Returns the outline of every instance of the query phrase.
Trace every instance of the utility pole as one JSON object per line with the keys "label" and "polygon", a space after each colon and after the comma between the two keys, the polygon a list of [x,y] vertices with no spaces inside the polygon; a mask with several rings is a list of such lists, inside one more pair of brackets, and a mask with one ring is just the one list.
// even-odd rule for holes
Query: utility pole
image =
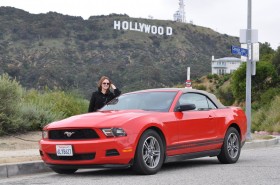
{"label": "utility pole", "polygon": [[[247,126],[247,130],[246,139],[252,139],[251,134],[251,81],[252,75],[256,75],[256,62],[259,61],[259,51],[258,34],[258,30],[252,29],[252,0],[248,0],[248,8],[247,25],[247,29],[241,29],[240,32],[240,39],[241,47],[244,43],[244,47],[247,47],[247,50],[243,48],[239,48],[234,46],[232,46],[232,54],[236,54],[240,52],[241,58],[242,61],[246,61],[246,108]],[[241,52],[244,51],[243,53]]]}
{"label": "utility pole", "polygon": [[[251,50],[251,58],[248,53],[246,67],[246,108],[247,126],[247,134],[246,139],[252,139],[251,134],[251,80],[252,70],[251,72],[252,67],[253,51]],[[247,48],[249,52],[253,47],[252,46],[252,20],[251,22],[252,16],[252,11],[251,13],[252,8],[252,4],[251,0],[248,0],[248,8],[247,27]]]}

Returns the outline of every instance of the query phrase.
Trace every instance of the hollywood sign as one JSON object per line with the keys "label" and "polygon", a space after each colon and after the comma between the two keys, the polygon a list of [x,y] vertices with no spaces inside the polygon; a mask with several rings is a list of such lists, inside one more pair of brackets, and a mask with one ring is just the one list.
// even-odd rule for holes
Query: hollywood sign
{"label": "hollywood sign", "polygon": [[172,27],[166,27],[151,25],[145,24],[143,23],[123,21],[114,21],[114,29],[119,30],[127,30],[143,32],[148,33],[163,35],[172,35]]}

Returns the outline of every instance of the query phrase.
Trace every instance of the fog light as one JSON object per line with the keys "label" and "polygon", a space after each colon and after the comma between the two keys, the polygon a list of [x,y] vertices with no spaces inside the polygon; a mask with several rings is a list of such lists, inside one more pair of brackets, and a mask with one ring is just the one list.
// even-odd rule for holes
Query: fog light
{"label": "fog light", "polygon": [[119,152],[115,149],[108,149],[110,150],[106,150],[106,156],[116,156],[120,155]]}

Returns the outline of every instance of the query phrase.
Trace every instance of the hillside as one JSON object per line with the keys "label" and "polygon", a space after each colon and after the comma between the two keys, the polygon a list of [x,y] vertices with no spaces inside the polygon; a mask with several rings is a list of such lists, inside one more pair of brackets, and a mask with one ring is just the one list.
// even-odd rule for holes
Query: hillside
{"label": "hillside", "polygon": [[[211,29],[190,24],[186,24],[170,21],[131,18],[126,15],[93,16],[86,20],[79,17],[68,16],[53,12],[45,14],[31,14],[22,10],[9,7],[0,7],[0,74],[5,73],[17,78],[24,87],[40,89],[47,87],[68,90],[79,90],[87,98],[95,88],[97,80],[103,75],[107,75],[125,92],[138,89],[156,87],[168,87],[185,82],[187,67],[191,67],[191,74],[193,79],[198,78],[211,72],[210,63],[212,54],[218,57],[230,56],[230,45],[238,45],[238,38],[215,32]],[[138,31],[114,29],[114,21],[138,23],[172,28],[172,35],[147,33]]]}

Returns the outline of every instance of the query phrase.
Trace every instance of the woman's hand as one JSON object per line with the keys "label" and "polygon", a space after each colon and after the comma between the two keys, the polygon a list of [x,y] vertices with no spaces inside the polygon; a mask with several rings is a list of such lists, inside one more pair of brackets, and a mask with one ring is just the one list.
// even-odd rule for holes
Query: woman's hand
{"label": "woman's hand", "polygon": [[112,89],[116,89],[116,86],[112,83],[111,82],[111,87]]}

